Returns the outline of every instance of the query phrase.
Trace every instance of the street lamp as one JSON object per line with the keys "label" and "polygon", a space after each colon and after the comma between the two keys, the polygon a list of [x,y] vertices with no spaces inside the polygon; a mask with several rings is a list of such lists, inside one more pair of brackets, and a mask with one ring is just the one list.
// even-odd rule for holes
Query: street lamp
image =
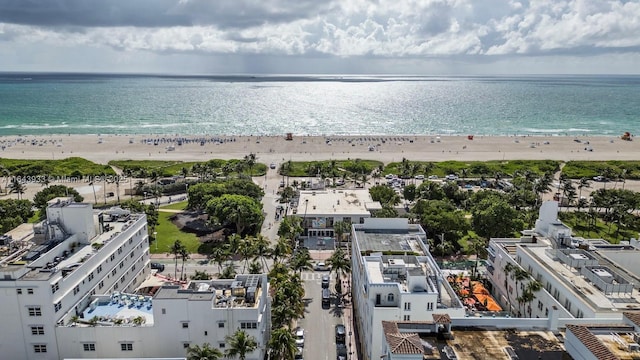
{"label": "street lamp", "polygon": [[157,231],[154,231],[153,234],[154,235],[155,247],[156,253],[158,250],[158,246]]}

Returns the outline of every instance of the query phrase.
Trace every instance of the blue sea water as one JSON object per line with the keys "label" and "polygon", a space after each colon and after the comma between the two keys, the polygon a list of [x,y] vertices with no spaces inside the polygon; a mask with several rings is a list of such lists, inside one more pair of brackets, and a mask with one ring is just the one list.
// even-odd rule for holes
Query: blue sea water
{"label": "blue sea water", "polygon": [[147,134],[216,135],[280,135],[286,133],[317,135],[432,134],[468,134],[501,135],[523,134],[618,135],[626,131],[637,133],[640,116],[640,76],[490,76],[485,77],[363,76],[179,76],[45,73],[0,73],[0,135],[56,134]]}

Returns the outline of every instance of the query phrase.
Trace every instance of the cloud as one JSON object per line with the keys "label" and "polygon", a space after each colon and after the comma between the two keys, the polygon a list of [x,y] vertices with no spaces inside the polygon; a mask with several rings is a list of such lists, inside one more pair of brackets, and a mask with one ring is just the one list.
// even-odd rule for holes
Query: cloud
{"label": "cloud", "polygon": [[501,62],[504,56],[599,56],[603,54],[637,53],[640,46],[640,2],[620,0],[601,1],[587,0],[244,0],[104,0],[100,1],[70,0],[0,0],[0,41],[7,46],[18,43],[55,45],[65,47],[110,48],[120,52],[150,52],[158,55],[179,54],[202,56],[216,56],[220,55],[312,58],[400,60],[450,59],[476,61],[484,57]]}

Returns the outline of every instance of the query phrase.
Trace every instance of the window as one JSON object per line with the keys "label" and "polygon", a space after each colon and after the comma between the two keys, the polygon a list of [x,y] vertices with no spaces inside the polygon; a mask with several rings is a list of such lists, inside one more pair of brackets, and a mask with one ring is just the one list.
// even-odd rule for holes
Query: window
{"label": "window", "polygon": [[55,312],[58,312],[61,308],[61,302],[56,303],[54,304],[54,308]]}
{"label": "window", "polygon": [[32,307],[28,307],[28,312],[29,316],[42,316],[41,307],[39,306],[34,306]]}
{"label": "window", "polygon": [[162,308],[161,311],[162,314],[166,314],[166,309],[164,308]]}
{"label": "window", "polygon": [[94,277],[94,274],[92,273],[91,272],[88,276],[88,281],[92,281]]}
{"label": "window", "polygon": [[406,321],[410,321],[410,315],[404,315],[403,320]]}
{"label": "window", "polygon": [[122,247],[118,248],[117,252],[119,253],[117,254],[121,254],[122,252]]}
{"label": "window", "polygon": [[185,349],[189,347],[190,344],[188,343],[183,343],[183,348],[185,348]]}
{"label": "window", "polygon": [[537,306],[539,310],[542,310],[543,306],[543,304],[539,299],[538,302]]}
{"label": "window", "polygon": [[74,287],[73,291],[73,295],[75,295],[80,292],[80,290],[79,285],[78,285]]}
{"label": "window", "polygon": [[33,288],[28,288],[27,290],[27,294],[34,294],[34,292]]}
{"label": "window", "polygon": [[240,328],[243,329],[257,329],[257,323],[255,322],[241,322],[240,324]]}
{"label": "window", "polygon": [[21,295],[22,293],[22,289],[21,288],[17,288],[16,291],[18,295]]}
{"label": "window", "polygon": [[32,346],[34,347],[33,348],[35,353],[46,353],[47,351],[47,349],[46,344],[36,344]]}
{"label": "window", "polygon": [[100,281],[98,288],[101,289],[102,289],[103,285],[104,287],[104,282],[102,281]]}
{"label": "window", "polygon": [[431,303],[431,302],[427,304],[427,310],[432,311],[433,309],[433,307],[434,303]]}
{"label": "window", "polygon": [[189,327],[189,323],[185,322],[182,323],[182,328],[187,328]]}
{"label": "window", "polygon": [[101,273],[102,271],[102,265],[99,265],[97,269],[97,273]]}
{"label": "window", "polygon": [[218,328],[223,328],[225,327],[225,323],[223,322],[219,322],[218,324]]}
{"label": "window", "polygon": [[121,348],[121,351],[133,351],[133,344],[131,343],[122,343],[120,344]]}
{"label": "window", "polygon": [[208,336],[208,331],[204,331],[204,336]]}
{"label": "window", "polygon": [[411,303],[409,302],[405,302],[404,305],[404,310],[409,311],[411,310]]}
{"label": "window", "polygon": [[119,268],[122,269],[124,265],[124,263],[122,262],[119,263]]}
{"label": "window", "polygon": [[387,296],[387,302],[393,302],[394,300],[394,294],[390,293]]}
{"label": "window", "polygon": [[117,271],[116,269],[113,269],[111,273],[111,275],[116,275]]}
{"label": "window", "polygon": [[44,327],[42,326],[31,326],[31,331],[32,335],[44,335]]}
{"label": "window", "polygon": [[111,254],[110,259],[110,261],[113,261],[115,258],[115,254]]}
{"label": "window", "polygon": [[95,343],[86,343],[84,344],[83,345],[83,349],[84,351],[88,351],[95,352],[96,350],[96,348]]}
{"label": "window", "polygon": [[219,342],[219,348],[221,348],[221,349],[225,348],[225,343],[221,342],[220,344]]}

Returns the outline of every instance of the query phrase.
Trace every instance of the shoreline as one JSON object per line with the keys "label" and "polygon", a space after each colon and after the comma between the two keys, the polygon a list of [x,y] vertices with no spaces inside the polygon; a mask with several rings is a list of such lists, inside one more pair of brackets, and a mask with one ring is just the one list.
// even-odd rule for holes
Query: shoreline
{"label": "shoreline", "polygon": [[514,135],[510,136],[474,135],[472,139],[465,135],[363,135],[293,136],[293,140],[287,141],[284,135],[209,135],[205,136],[191,135],[130,135],[126,134],[106,135],[53,135],[0,136],[0,157],[12,159],[59,159],[71,157],[81,157],[104,165],[110,160],[155,160],[200,161],[212,159],[228,159],[241,158],[251,153],[256,154],[259,162],[268,164],[272,162],[322,160],[355,158],[380,160],[385,163],[402,161],[402,157],[412,161],[442,161],[449,160],[472,161],[495,160],[540,160],[544,159],[565,161],[574,160],[639,160],[640,146],[639,141],[624,141],[618,136],[604,136]]}

